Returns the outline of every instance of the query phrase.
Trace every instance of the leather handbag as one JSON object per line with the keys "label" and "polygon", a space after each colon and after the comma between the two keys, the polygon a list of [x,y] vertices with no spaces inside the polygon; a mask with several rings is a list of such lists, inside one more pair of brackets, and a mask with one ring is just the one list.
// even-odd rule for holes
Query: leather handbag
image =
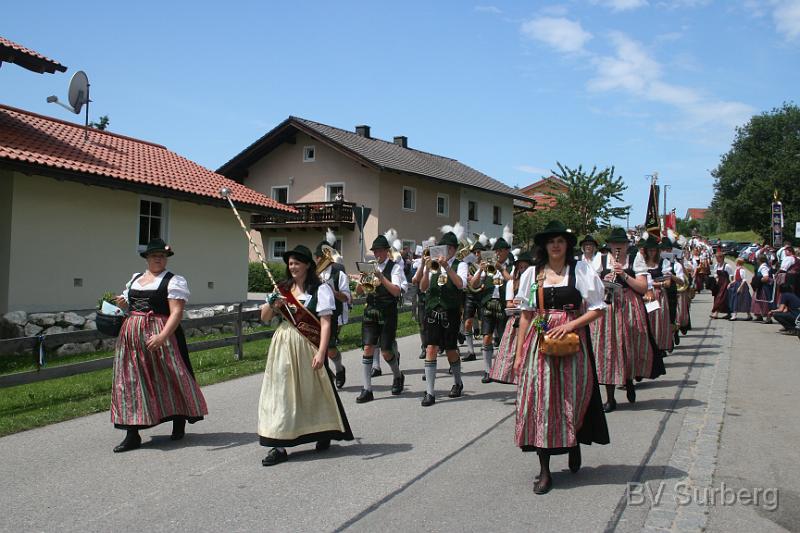
{"label": "leather handbag", "polygon": [[[550,338],[548,335],[542,335],[539,344],[539,354],[552,357],[561,357],[574,355],[580,351],[580,339],[577,333],[571,332],[559,339]],[[544,276],[540,275],[537,297],[539,310],[544,314],[544,293],[543,288]]]}

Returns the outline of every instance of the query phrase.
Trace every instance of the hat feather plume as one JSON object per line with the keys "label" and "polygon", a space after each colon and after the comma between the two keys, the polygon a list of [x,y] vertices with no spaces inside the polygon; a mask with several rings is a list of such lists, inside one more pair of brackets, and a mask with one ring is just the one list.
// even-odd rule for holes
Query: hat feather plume
{"label": "hat feather plume", "polygon": [[398,238],[398,234],[397,230],[393,228],[389,228],[384,234],[384,236],[390,244],[391,243],[392,243]]}
{"label": "hat feather plume", "polygon": [[481,233],[478,238],[478,241],[485,247],[489,240],[486,234],[485,233]]}
{"label": "hat feather plume", "polygon": [[502,233],[503,238],[509,245],[510,247],[512,244],[514,235],[511,231],[508,225],[505,225],[503,229],[503,235]]}
{"label": "hat feather plume", "polygon": [[325,240],[330,246],[334,246],[336,241],[336,237],[332,229],[328,228],[325,236]]}
{"label": "hat feather plume", "polygon": [[493,247],[495,244],[497,240],[497,238],[495,237],[493,237],[489,239],[489,244]]}
{"label": "hat feather plume", "polygon": [[392,241],[392,246],[396,251],[400,252],[402,249],[402,241],[399,239],[394,239],[396,240]]}

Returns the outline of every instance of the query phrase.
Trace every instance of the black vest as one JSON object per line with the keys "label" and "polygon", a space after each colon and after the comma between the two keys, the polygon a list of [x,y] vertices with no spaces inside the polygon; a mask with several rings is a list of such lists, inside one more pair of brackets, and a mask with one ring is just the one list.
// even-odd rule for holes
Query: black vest
{"label": "black vest", "polygon": [[578,310],[582,301],[582,297],[576,286],[576,282],[575,265],[571,265],[567,285],[560,287],[543,287],[544,307],[546,309],[570,310],[574,311]]}
{"label": "black vest", "polygon": [[[426,293],[426,309],[431,310],[440,307],[447,310],[453,310],[458,309],[461,305],[463,291],[457,288],[447,274],[441,268],[440,273],[431,277],[429,287]],[[447,283],[441,286],[438,283],[438,278],[443,275],[447,276]],[[455,259],[452,264],[451,269],[457,272],[459,260]]]}
{"label": "black vest", "polygon": [[[607,256],[601,258],[601,271],[600,275],[601,279],[605,279],[605,276],[612,272],[612,269],[608,268],[607,261]],[[623,270],[627,275],[635,279],[636,275],[631,266]],[[629,287],[627,280],[623,280],[622,276],[617,276],[615,281],[625,287]]]}
{"label": "black vest", "polygon": [[[375,292],[367,296],[367,306],[385,309],[393,305],[397,305],[398,299],[390,294],[386,288],[381,284],[375,291]],[[392,270],[395,264],[393,260],[387,260],[387,261],[382,273],[384,277],[388,279],[391,283],[391,276]]]}

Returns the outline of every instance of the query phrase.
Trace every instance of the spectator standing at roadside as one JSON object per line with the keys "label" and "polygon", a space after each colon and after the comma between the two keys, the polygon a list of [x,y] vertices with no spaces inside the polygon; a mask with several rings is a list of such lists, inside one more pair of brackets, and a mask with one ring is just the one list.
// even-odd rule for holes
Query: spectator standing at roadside
{"label": "spectator standing at roadside", "polygon": [[728,296],[730,311],[733,315],[731,320],[742,320],[737,317],[737,313],[746,313],[747,317],[743,320],[750,321],[752,317],[750,312],[752,304],[749,286],[746,280],[746,270],[744,267],[744,259],[737,257],[732,282],[728,289]]}
{"label": "spectator standing at roadside", "polygon": [[775,306],[767,302],[772,296],[773,287],[774,285],[773,272],[769,265],[768,257],[761,254],[758,258],[759,265],[753,277],[752,284],[754,291],[754,296],[752,300],[751,311],[755,316],[755,321],[763,321],[766,323],[772,323],[772,319],[769,315],[770,308]]}

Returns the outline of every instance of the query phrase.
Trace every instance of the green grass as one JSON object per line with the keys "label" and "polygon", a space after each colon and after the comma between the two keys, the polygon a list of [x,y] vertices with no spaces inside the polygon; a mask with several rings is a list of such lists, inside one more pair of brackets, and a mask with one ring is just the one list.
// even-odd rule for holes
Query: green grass
{"label": "green grass", "polygon": [[710,241],[718,239],[725,241],[726,240],[740,242],[760,242],[764,239],[753,231],[741,231],[722,233],[708,237]]}
{"label": "green grass", "polygon": [[[84,374],[2,389],[0,396],[0,436],[108,410],[111,401],[112,369],[106,369]],[[269,339],[245,343],[244,356],[239,362],[234,359],[232,347],[221,348],[192,353],[191,358],[198,383],[202,386],[263,372],[265,355],[269,344]],[[361,323],[344,326],[340,334],[340,350],[345,351],[357,348],[360,343]],[[397,337],[418,333],[418,328],[410,313],[403,313],[399,315]],[[75,358],[86,357],[90,359],[99,357],[96,353],[58,359],[60,361],[76,362]],[[360,315],[362,309],[353,309]]]}

